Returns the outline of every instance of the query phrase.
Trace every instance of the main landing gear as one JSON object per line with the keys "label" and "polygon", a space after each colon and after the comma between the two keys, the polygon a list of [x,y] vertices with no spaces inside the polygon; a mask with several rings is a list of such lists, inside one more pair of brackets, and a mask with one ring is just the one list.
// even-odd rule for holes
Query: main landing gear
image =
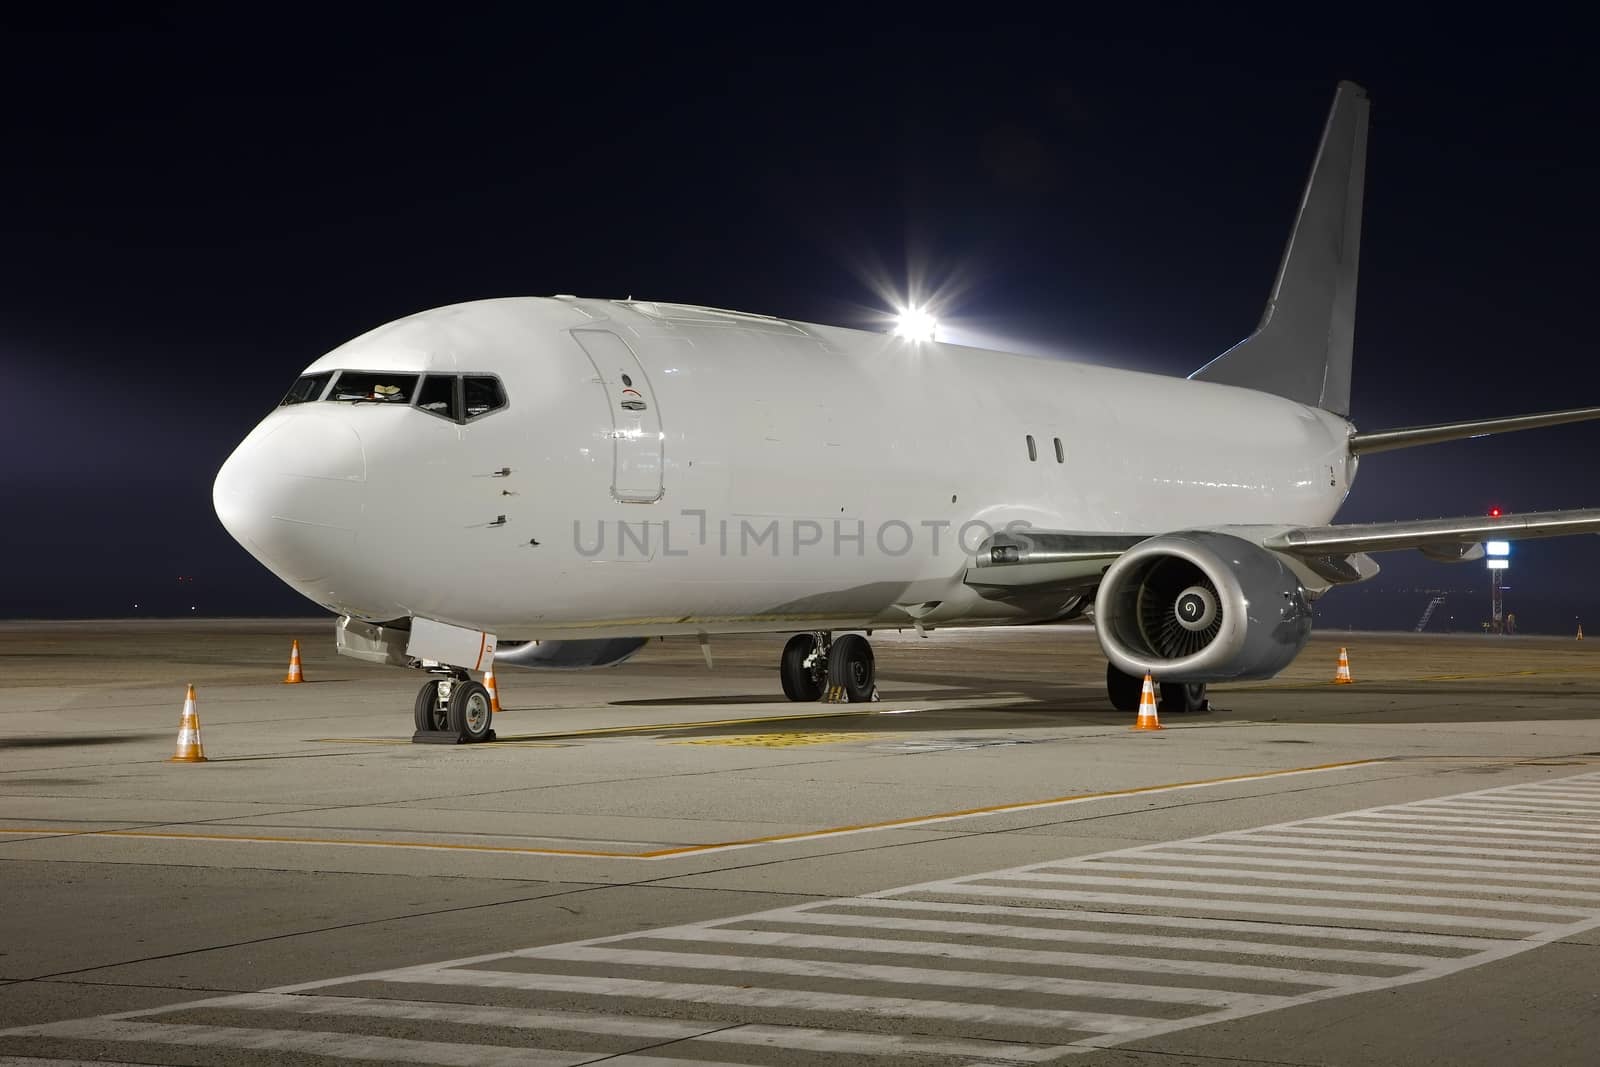
{"label": "main landing gear", "polygon": [[[1206,683],[1167,682],[1157,685],[1159,713],[1186,713],[1210,711]],[[1106,687],[1111,704],[1117,711],[1134,712],[1138,710],[1143,681],[1142,678],[1126,674],[1108,662],[1106,677]]]}
{"label": "main landing gear", "polygon": [[415,741],[452,744],[493,740],[491,698],[488,690],[462,670],[452,669],[429,679],[419,691],[414,706]]}
{"label": "main landing gear", "polygon": [[827,631],[793,635],[786,644],[780,662],[780,675],[784,692],[790,701],[867,702],[876,699],[874,654],[867,638],[858,634],[846,634],[835,640]]}

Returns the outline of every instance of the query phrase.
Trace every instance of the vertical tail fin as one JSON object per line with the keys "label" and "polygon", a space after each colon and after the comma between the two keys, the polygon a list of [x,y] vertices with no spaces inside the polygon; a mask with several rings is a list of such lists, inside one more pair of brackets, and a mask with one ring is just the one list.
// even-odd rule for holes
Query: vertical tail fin
{"label": "vertical tail fin", "polygon": [[1354,82],[1339,83],[1308,183],[1265,311],[1256,332],[1190,376],[1194,379],[1266,391],[1346,417],[1349,413],[1351,367],[1369,108],[1368,93]]}

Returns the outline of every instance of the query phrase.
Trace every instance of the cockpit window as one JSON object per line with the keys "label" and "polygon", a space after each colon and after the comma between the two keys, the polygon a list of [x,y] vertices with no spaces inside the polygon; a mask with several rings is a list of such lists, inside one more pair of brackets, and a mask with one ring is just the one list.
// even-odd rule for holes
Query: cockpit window
{"label": "cockpit window", "polygon": [[408,405],[416,388],[418,376],[413,374],[395,374],[390,372],[342,371],[327,399],[344,402],[369,402]]}
{"label": "cockpit window", "polygon": [[302,376],[295,381],[280,403],[281,407],[318,400],[333,376],[332,371],[317,374]]}
{"label": "cockpit window", "polygon": [[464,376],[462,380],[465,416],[469,420],[506,406],[507,401],[503,387],[497,378],[486,376]]}
{"label": "cockpit window", "polygon": [[430,374],[425,377],[418,392],[417,408],[453,421],[459,421],[459,405],[455,376]]}

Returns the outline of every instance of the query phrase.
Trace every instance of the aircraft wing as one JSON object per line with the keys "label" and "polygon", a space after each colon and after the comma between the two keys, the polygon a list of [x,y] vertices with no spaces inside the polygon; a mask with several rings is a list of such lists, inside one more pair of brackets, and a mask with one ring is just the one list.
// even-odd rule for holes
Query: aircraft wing
{"label": "aircraft wing", "polygon": [[[1482,558],[1484,541],[1507,541],[1600,532],[1600,508],[1529,513],[1290,528],[1250,526],[1216,528],[1216,532],[1231,534],[1288,557],[1328,585],[1357,582],[1373,577],[1379,569],[1368,553],[1414,549],[1437,561],[1455,562]],[[983,544],[963,580],[992,598],[1011,599],[1049,590],[1092,590],[1105,570],[1126,550],[1154,535],[1090,533],[1028,529],[996,535]]]}
{"label": "aircraft wing", "polygon": [[1355,553],[1418,549],[1435,558],[1467,558],[1470,548],[1485,540],[1521,540],[1600,532],[1600,509],[1580,509],[1504,515],[1498,517],[1478,516],[1295,528],[1271,535],[1261,541],[1262,547],[1302,557],[1334,556]]}

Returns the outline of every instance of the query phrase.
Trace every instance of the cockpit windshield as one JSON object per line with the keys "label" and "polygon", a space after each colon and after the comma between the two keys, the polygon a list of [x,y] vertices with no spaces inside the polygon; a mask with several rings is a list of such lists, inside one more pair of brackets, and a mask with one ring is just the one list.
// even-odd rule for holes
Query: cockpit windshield
{"label": "cockpit windshield", "polygon": [[486,374],[418,374],[387,371],[341,370],[302,376],[296,380],[279,406],[295,405],[318,400],[353,404],[370,403],[414,407],[419,410],[457,424],[467,423],[507,407],[506,390],[497,376]]}
{"label": "cockpit windshield", "polygon": [[390,372],[342,371],[328,397],[331,401],[350,402],[374,402],[408,406],[416,388],[419,376],[412,374],[397,374]]}
{"label": "cockpit windshield", "polygon": [[286,406],[319,400],[333,375],[332,371],[317,374],[302,376],[295,381],[288,392],[280,402],[280,406]]}

